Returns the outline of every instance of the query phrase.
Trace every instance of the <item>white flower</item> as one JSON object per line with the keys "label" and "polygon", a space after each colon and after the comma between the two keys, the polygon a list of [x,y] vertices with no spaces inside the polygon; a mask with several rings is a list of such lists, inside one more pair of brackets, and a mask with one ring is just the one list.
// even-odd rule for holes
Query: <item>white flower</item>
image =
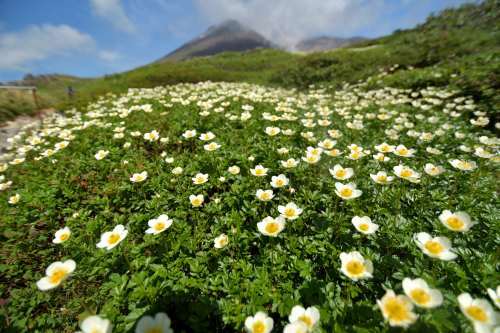
{"label": "white flower", "polygon": [[268,236],[275,237],[284,229],[286,224],[285,219],[281,216],[274,218],[268,216],[261,221],[262,222],[257,223],[257,227],[260,233],[261,232],[263,235]]}
{"label": "white flower", "polygon": [[289,181],[289,179],[283,174],[281,174],[277,176],[273,176],[272,179],[271,183],[270,183],[273,188],[280,188],[288,185]]}
{"label": "white flower", "polygon": [[169,317],[166,313],[161,312],[152,317],[147,315],[142,317],[138,322],[135,329],[135,333],[173,333],[173,329],[170,327],[171,321]]}
{"label": "white flower", "polygon": [[130,179],[131,182],[136,183],[141,182],[147,179],[148,174],[147,171],[144,171],[140,173],[134,173]]}
{"label": "white flower", "polygon": [[420,307],[425,308],[433,308],[441,305],[443,301],[443,297],[441,293],[438,289],[431,289],[426,282],[426,281],[420,278],[414,279],[404,278],[402,283],[403,289],[405,293],[411,300],[414,304]]}
{"label": "white flower", "polygon": [[408,167],[402,165],[398,165],[393,168],[394,172],[394,174],[400,178],[407,180],[413,183],[419,183],[420,181],[420,174]]}
{"label": "white flower", "polygon": [[238,166],[234,165],[228,168],[228,172],[234,175],[236,175],[240,173],[240,168]]}
{"label": "white flower", "polygon": [[172,169],[172,174],[177,175],[179,175],[183,173],[183,168],[181,167],[174,167],[176,168]]}
{"label": "white flower", "polygon": [[348,277],[355,281],[362,279],[372,278],[373,268],[373,264],[369,259],[365,259],[358,251],[353,251],[349,253],[342,252],[340,255],[341,265],[341,272]]}
{"label": "white flower", "polygon": [[302,160],[309,164],[315,164],[320,160],[321,156],[320,154],[315,154],[308,152],[305,157],[302,157]]}
{"label": "white flower", "polygon": [[58,286],[72,274],[76,267],[76,262],[70,259],[63,262],[59,261],[55,262],[48,266],[45,273],[47,275],[41,279],[36,283],[38,288],[43,291],[49,290],[54,288]]}
{"label": "white flower", "polygon": [[303,210],[296,205],[296,204],[292,202],[290,203],[289,203],[285,206],[280,205],[278,206],[278,210],[280,213],[282,217],[292,220],[297,219],[302,212]]}
{"label": "white flower", "polygon": [[199,138],[200,140],[205,141],[209,141],[216,137],[215,136],[212,132],[208,132],[206,133],[202,133]]}
{"label": "white flower", "polygon": [[10,188],[11,184],[12,186],[12,181],[6,181],[8,182],[0,183],[0,191],[6,190],[6,189]]}
{"label": "white flower", "polygon": [[280,161],[282,166],[285,168],[292,168],[296,167],[299,163],[300,162],[292,158],[289,159],[285,161]]}
{"label": "white flower", "polygon": [[396,295],[393,290],[387,290],[385,295],[379,300],[376,301],[382,313],[384,318],[389,321],[389,325],[394,326],[405,327],[405,328],[409,326],[416,321],[418,317],[413,311],[413,305],[411,301],[407,296],[401,295]]}
{"label": "white flower", "polygon": [[380,162],[387,162],[391,159],[390,158],[386,156],[382,153],[376,153],[378,154],[374,154],[373,157],[376,160]]}
{"label": "white flower", "polygon": [[166,163],[169,164],[173,163],[174,162],[174,158],[172,157],[166,157],[165,160]]}
{"label": "white flower", "polygon": [[364,234],[372,234],[376,232],[378,230],[379,226],[371,221],[371,218],[367,216],[360,217],[358,216],[354,216],[351,221],[355,228],[360,232]]}
{"label": "white flower", "polygon": [[197,173],[195,176],[195,177],[192,178],[193,184],[198,185],[205,183],[208,181],[208,174]]}
{"label": "white flower", "polygon": [[51,241],[55,244],[59,244],[62,243],[66,241],[70,238],[71,234],[69,227],[65,227],[61,229],[60,229],[57,231],[56,231],[54,239]]}
{"label": "white flower", "polygon": [[498,287],[497,285],[496,291],[490,288],[487,289],[487,291],[490,297],[494,303],[499,309],[500,307],[500,284]]}
{"label": "white flower", "polygon": [[336,179],[341,180],[345,180],[351,178],[354,174],[353,169],[351,168],[344,168],[338,164],[336,164],[333,169],[329,169],[330,174]]}
{"label": "white flower", "polygon": [[127,236],[128,232],[128,231],[123,225],[119,224],[111,231],[109,232],[105,232],[101,235],[101,239],[99,243],[97,245],[98,248],[105,248],[106,250],[110,250],[114,248],[116,246]]}
{"label": "white flower", "polygon": [[163,214],[157,218],[149,220],[148,223],[149,229],[145,230],[147,234],[152,234],[156,235],[162,232],[167,229],[172,225],[173,221],[173,220],[168,217],[167,215]]}
{"label": "white flower", "polygon": [[473,299],[469,293],[461,293],[457,298],[460,308],[462,312],[467,318],[473,322],[474,326],[476,332],[490,332],[491,330],[496,324],[498,320],[498,314],[494,310],[490,303],[484,299]]}
{"label": "white flower", "polygon": [[15,195],[9,197],[8,202],[8,203],[13,205],[17,204],[20,200],[21,196],[19,194],[15,194]]}
{"label": "white flower", "polygon": [[360,196],[361,196],[362,192],[361,190],[356,189],[356,184],[352,183],[344,184],[338,182],[334,184],[336,189],[335,193],[340,197],[345,200],[348,200],[356,198]]}
{"label": "white flower", "polygon": [[434,258],[438,258],[442,260],[454,260],[457,256],[452,250],[451,242],[448,238],[444,237],[433,237],[427,233],[421,232],[415,235],[414,239],[418,247],[427,255]]}
{"label": "white flower", "polygon": [[187,130],[181,135],[186,139],[188,139],[196,136],[196,130]]}
{"label": "white flower", "polygon": [[272,318],[268,317],[266,313],[259,311],[254,316],[250,316],[246,318],[245,323],[245,327],[248,333],[268,333],[272,331],[273,325],[274,323]]}
{"label": "white flower", "polygon": [[152,131],[148,133],[145,133],[144,136],[143,136],[146,141],[152,142],[157,141],[160,137],[159,133],[155,130]]}
{"label": "white flower", "polygon": [[464,232],[468,231],[475,223],[471,221],[470,216],[465,212],[457,212],[453,213],[449,210],[445,210],[439,215],[439,219],[444,226],[453,231]]}
{"label": "white flower", "polygon": [[256,192],[256,196],[259,200],[264,201],[269,201],[273,199],[274,195],[273,191],[271,190],[266,190],[258,189]]}
{"label": "white flower", "polygon": [[395,147],[396,146],[390,145],[385,142],[379,145],[376,145],[375,148],[378,152],[383,153],[390,153],[394,151]]}
{"label": "white flower", "polygon": [[382,171],[380,171],[376,173],[378,174],[370,174],[371,179],[375,182],[379,184],[385,185],[388,184],[393,181],[393,177],[392,176],[388,176],[386,172]]}
{"label": "white flower", "polygon": [[449,163],[455,168],[464,171],[471,171],[477,168],[477,166],[476,162],[472,161],[462,160],[456,159],[454,159],[449,161]]}
{"label": "white flower", "polygon": [[229,243],[229,239],[227,235],[223,233],[224,234],[222,234],[215,238],[214,243],[214,247],[219,249],[224,247]]}
{"label": "white flower", "polygon": [[280,133],[280,128],[276,127],[266,127],[265,129],[265,133],[270,136],[274,136]]}
{"label": "white flower", "polygon": [[319,310],[315,307],[309,307],[306,309],[300,305],[297,305],[293,307],[291,312],[288,318],[290,323],[300,322],[306,325],[307,331],[312,331],[318,323],[320,319],[320,314]]}
{"label": "white flower", "polygon": [[81,322],[80,327],[83,333],[111,333],[112,331],[112,326],[110,321],[106,319],[104,319],[96,315],[94,315],[86,318]]}
{"label": "white flower", "polygon": [[262,176],[266,176],[268,171],[268,168],[266,168],[261,165],[256,165],[254,169],[250,169],[250,171],[252,175],[261,177]]}
{"label": "white flower", "polygon": [[428,164],[425,164],[424,169],[425,173],[426,173],[431,176],[437,176],[443,173],[445,170],[444,168],[440,166],[436,166],[430,163],[426,163]]}
{"label": "white flower", "polygon": [[398,145],[393,152],[394,154],[399,156],[402,157],[413,157],[414,155],[415,150],[406,148],[404,145]]}
{"label": "white flower", "polygon": [[94,156],[96,160],[101,160],[105,158],[109,153],[109,151],[105,150],[99,150]]}
{"label": "white flower", "polygon": [[190,195],[189,198],[190,201],[192,206],[195,207],[199,207],[203,204],[204,200],[204,196],[201,194],[197,195]]}
{"label": "white flower", "polygon": [[303,322],[301,321],[297,321],[292,323],[287,324],[284,328],[283,333],[305,333],[309,332],[308,326]]}
{"label": "white flower", "polygon": [[214,151],[220,148],[221,146],[221,145],[215,142],[210,142],[212,143],[206,144],[204,146],[204,150],[209,151]]}

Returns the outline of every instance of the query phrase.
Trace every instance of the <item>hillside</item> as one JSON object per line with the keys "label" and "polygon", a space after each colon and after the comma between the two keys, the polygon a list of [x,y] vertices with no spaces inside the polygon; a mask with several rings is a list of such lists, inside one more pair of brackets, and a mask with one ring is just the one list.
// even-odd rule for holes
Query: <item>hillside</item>
{"label": "hillside", "polygon": [[[497,93],[499,78],[498,55],[500,51],[499,40],[499,1],[489,0],[477,5],[464,5],[457,9],[450,9],[431,17],[424,23],[415,28],[396,32],[389,36],[362,42],[353,47],[348,47],[327,52],[298,55],[279,50],[261,49],[243,52],[229,52],[209,57],[197,58],[179,62],[164,62],[151,64],[126,72],[88,80],[79,80],[71,82],[76,91],[76,97],[70,101],[66,95],[66,84],[40,82],[39,89],[47,105],[65,108],[83,104],[108,92],[124,92],[130,87],[150,87],[181,82],[218,81],[241,81],[290,87],[306,88],[312,84],[325,84],[335,89],[345,82],[353,83],[385,72],[379,79],[370,82],[371,85],[389,84],[398,87],[423,87],[430,85],[457,87],[468,92],[480,103],[488,104],[490,110],[500,109],[500,98]],[[6,102],[0,98],[0,114],[6,114],[1,104]],[[398,64],[398,68],[392,68],[394,64]]]}
{"label": "hillside", "polygon": [[[498,130],[499,1],[488,1],[442,12],[415,28],[333,51],[301,55],[273,49],[260,49],[152,64],[127,72],[89,80],[57,75],[27,77],[26,83],[36,84],[43,103],[57,105],[64,112],[54,112],[10,135],[0,156],[0,325],[1,333],[362,333],[483,333],[500,331],[499,224],[498,176],[500,157]],[[69,84],[77,93],[71,100],[65,95]],[[8,96],[12,105],[19,96]]]}

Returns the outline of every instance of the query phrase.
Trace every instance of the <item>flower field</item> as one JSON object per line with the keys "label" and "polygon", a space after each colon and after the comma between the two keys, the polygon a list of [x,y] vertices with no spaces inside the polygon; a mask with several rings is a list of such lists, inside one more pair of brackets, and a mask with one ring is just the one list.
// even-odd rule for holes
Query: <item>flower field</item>
{"label": "flower field", "polygon": [[302,92],[243,83],[203,83],[130,90],[123,95],[106,95],[81,110],[71,110],[45,118],[42,126],[27,128],[10,140],[11,149],[0,166],[1,250],[1,296],[0,319],[5,332],[246,332],[257,333],[280,332],[492,332],[500,323],[498,312],[500,306],[499,247],[500,216],[497,193],[499,139],[488,128],[488,113],[460,91],[429,87],[418,90],[390,88],[371,90],[365,81],[335,91],[316,86]]}

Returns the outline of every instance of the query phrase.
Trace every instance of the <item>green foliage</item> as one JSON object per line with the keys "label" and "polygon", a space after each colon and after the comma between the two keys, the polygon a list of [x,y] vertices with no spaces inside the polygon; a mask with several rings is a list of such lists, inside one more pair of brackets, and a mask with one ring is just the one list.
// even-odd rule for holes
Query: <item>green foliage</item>
{"label": "green foliage", "polygon": [[[451,118],[438,104],[425,111],[408,103],[381,103],[410,96],[410,91],[401,91],[372,99],[361,93],[370,83],[330,95],[319,89],[304,95],[291,91],[243,84],[180,85],[128,92],[127,97],[109,96],[64,119],[54,115],[46,119],[44,143],[27,153],[25,163],[10,166],[3,174],[14,185],[0,194],[1,226],[1,255],[0,318],[4,332],[74,332],[79,318],[95,312],[111,320],[117,332],[132,332],[139,317],[163,311],[170,315],[175,332],[241,332],[245,318],[262,309],[275,319],[275,332],[281,332],[293,305],[317,306],[321,313],[321,325],[315,332],[392,332],[375,305],[388,287],[402,294],[401,281],[404,277],[421,277],[444,294],[444,305],[434,310],[417,310],[421,318],[407,332],[471,332],[471,325],[458,312],[456,297],[461,291],[484,296],[486,288],[496,288],[498,281],[498,199],[494,189],[498,161],[474,157],[480,167],[470,172],[455,170],[448,163],[449,158],[472,158],[458,146],[475,146],[486,131],[469,125],[467,109],[457,118]],[[376,161],[370,155],[358,160],[348,160],[348,145],[354,143],[370,149],[388,139],[386,129],[394,128],[404,114],[417,131],[435,133],[445,122],[454,125],[429,143],[401,132],[400,138],[390,141],[418,149],[414,158],[392,156],[387,165]],[[318,164],[309,165],[302,161],[297,168],[284,169],[278,161],[292,156],[299,160],[308,146],[316,146],[319,142],[302,137],[301,132],[311,131],[318,140],[327,138],[327,129],[339,129],[342,134],[335,146],[345,153],[336,157],[324,155]],[[411,237],[422,231],[451,238],[459,258],[448,262],[428,257],[420,251]],[[267,216],[278,216],[277,206],[293,201],[305,210],[297,220],[288,221],[285,230],[276,238],[260,235],[255,224]],[[339,253],[357,250],[374,262],[373,279],[354,282],[340,272]],[[58,288],[47,292],[38,291],[35,284],[51,262],[72,258],[78,263],[74,274]],[[335,193],[335,181],[327,170],[338,163],[355,169],[354,181],[364,193],[358,200],[342,201]],[[415,184],[399,179],[386,187],[374,184],[369,175],[379,170],[390,170],[400,162],[422,173],[422,182]],[[438,214],[446,209],[467,211],[477,223],[468,233],[451,232],[438,221]],[[117,247],[109,251],[95,248],[101,234],[123,223],[130,233]],[[276,196],[271,202],[259,202],[255,196],[256,189],[269,187],[270,175],[286,174],[292,188],[274,189]],[[221,148],[211,153],[203,149],[205,142],[180,136],[187,128],[202,132],[213,131]],[[375,235],[362,235],[352,227],[351,217],[369,215],[381,228]],[[172,227],[158,235],[146,235],[147,221],[164,213],[174,220]],[[448,170],[440,177],[430,177],[421,171],[425,163],[441,164]],[[51,244],[55,232],[66,225],[73,231],[70,239],[61,245]],[[51,156],[35,160],[49,147],[74,135],[68,146]],[[295,134],[271,137],[263,133],[266,125],[294,130]],[[431,89],[425,91],[446,103],[461,95]],[[306,128],[300,119],[330,119],[332,125]],[[270,168],[269,177],[254,177],[248,171],[258,163]],[[223,232],[231,239],[226,248],[215,249],[212,241]],[[203,193],[206,201],[202,208],[192,208],[188,196]],[[146,142],[141,135],[156,128],[164,141]],[[140,183],[130,183],[130,175],[146,169],[149,179]],[[195,186],[191,179],[197,172],[209,173],[209,182]],[[262,119],[264,114],[299,116],[296,121]],[[241,122],[242,105],[253,105],[252,118]],[[349,129],[345,124],[361,116],[364,130]],[[100,149],[110,150],[108,157],[98,161],[93,156]],[[7,198],[15,193],[22,195],[17,205],[7,204]],[[238,165],[242,172],[237,176],[226,172],[230,165]],[[384,121],[368,116],[390,112],[391,119]],[[426,153],[426,146],[442,149],[442,156]],[[319,116],[323,110],[346,110],[347,114],[335,112]],[[183,175],[171,174],[176,166],[184,167]],[[277,153],[279,147],[289,148],[288,156]],[[152,105],[152,113],[140,111],[145,104]],[[114,137],[122,126],[125,139]],[[122,110],[132,110],[135,105],[140,107],[125,117]],[[422,91],[417,91],[419,100],[425,104]],[[425,73],[415,72],[428,84]],[[424,121],[433,115],[438,123]],[[464,133],[464,139],[455,137],[455,132]],[[165,157],[174,157],[173,163],[166,163]],[[277,111],[286,105],[289,113]],[[130,135],[137,130],[141,136]]]}

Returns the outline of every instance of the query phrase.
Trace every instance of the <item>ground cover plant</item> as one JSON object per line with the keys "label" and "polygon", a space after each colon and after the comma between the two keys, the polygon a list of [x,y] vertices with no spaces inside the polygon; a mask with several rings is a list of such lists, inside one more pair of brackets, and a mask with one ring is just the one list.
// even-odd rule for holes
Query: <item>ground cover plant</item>
{"label": "ground cover plant", "polygon": [[96,332],[184,332],[394,332],[489,332],[498,324],[499,289],[498,262],[499,211],[496,184],[499,140],[486,128],[490,121],[485,110],[457,89],[428,87],[420,89],[372,88],[369,80],[331,92],[320,87],[301,92],[244,83],[214,83],[182,84],[145,89],[132,89],[121,95],[107,95],[81,109],[48,116],[41,127],[28,128],[11,139],[10,152],[2,157],[0,191],[1,226],[1,319],[4,332]]}

